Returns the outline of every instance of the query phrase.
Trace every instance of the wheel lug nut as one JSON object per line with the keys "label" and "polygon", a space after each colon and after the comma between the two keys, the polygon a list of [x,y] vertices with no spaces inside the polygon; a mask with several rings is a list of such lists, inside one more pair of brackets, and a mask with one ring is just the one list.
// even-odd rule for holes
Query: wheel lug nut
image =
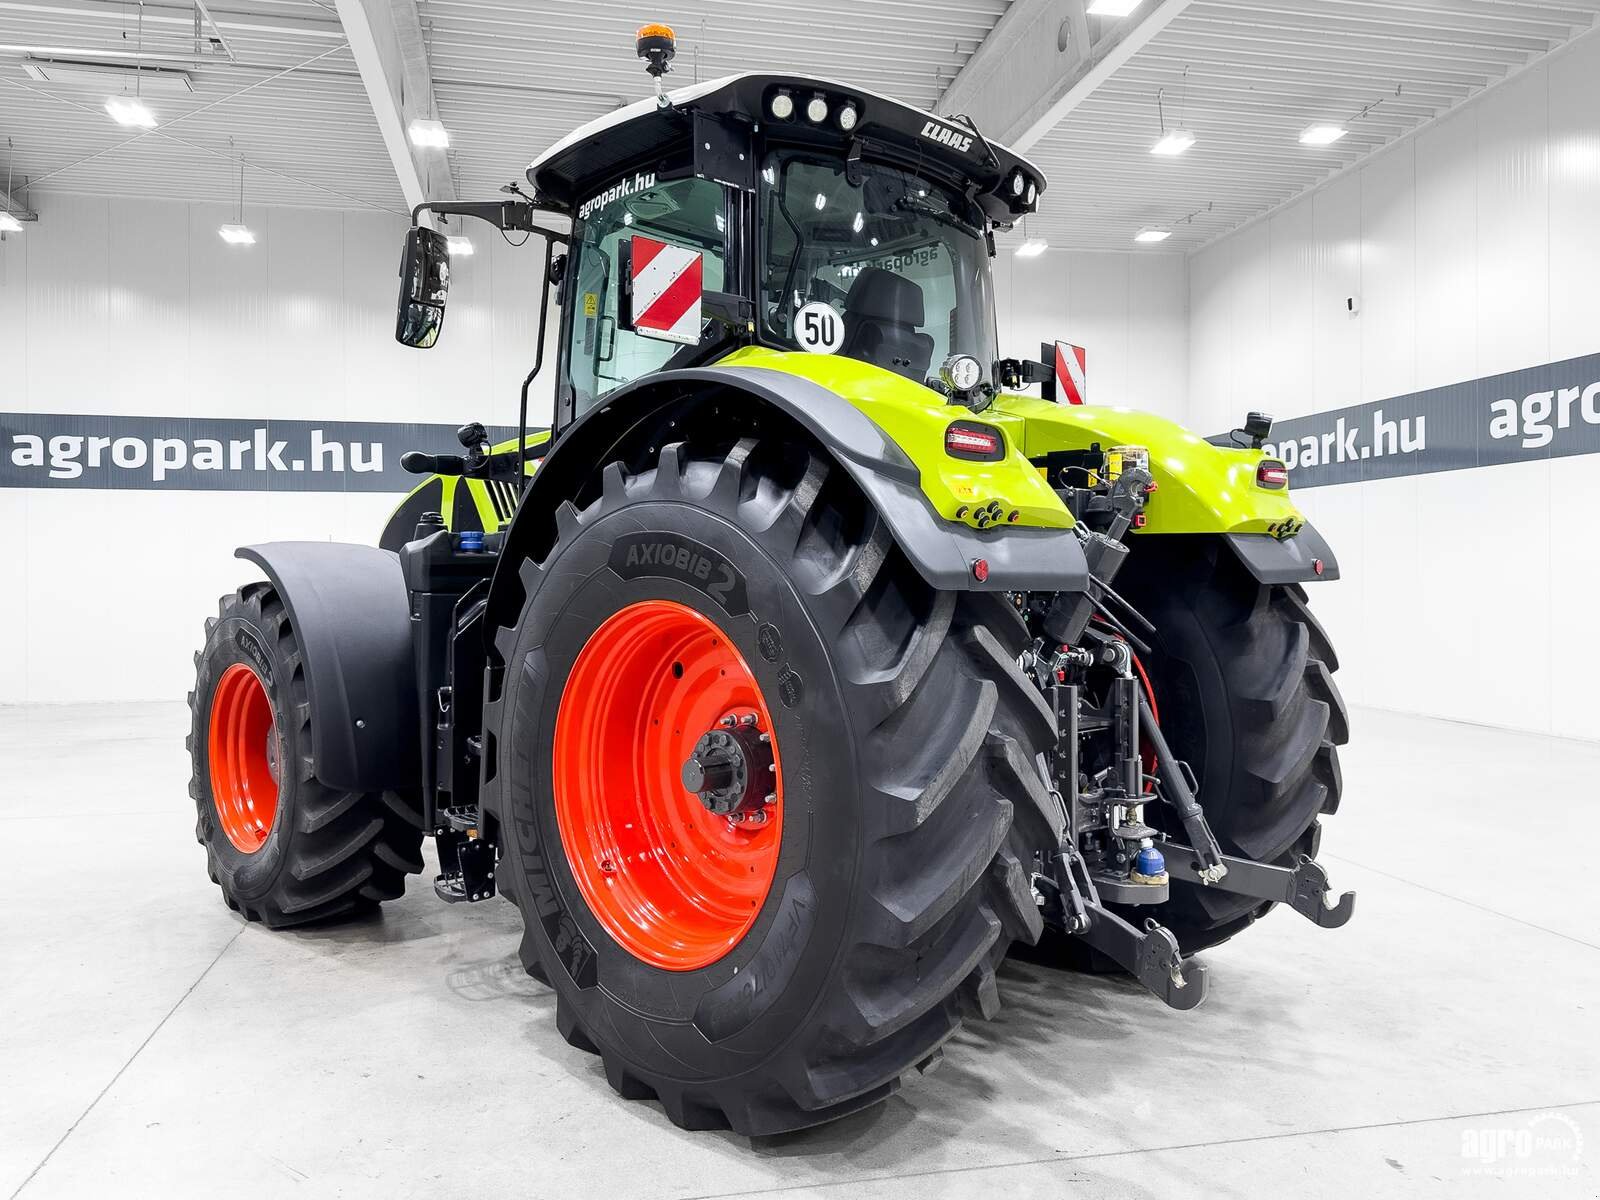
{"label": "wheel lug nut", "polygon": [[752,726],[756,724],[758,718],[753,714],[746,714],[741,719],[741,723],[746,726]]}
{"label": "wheel lug nut", "polygon": [[771,805],[776,802],[777,798],[775,793],[768,793],[764,798],[764,803],[767,805]]}
{"label": "wheel lug nut", "polygon": [[767,744],[771,742],[771,734],[764,732],[759,735],[759,741],[764,744]]}

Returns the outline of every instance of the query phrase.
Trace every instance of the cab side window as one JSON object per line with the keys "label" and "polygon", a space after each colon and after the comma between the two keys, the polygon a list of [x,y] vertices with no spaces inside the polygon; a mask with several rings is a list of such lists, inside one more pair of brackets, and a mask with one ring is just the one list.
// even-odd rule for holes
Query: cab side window
{"label": "cab side window", "polygon": [[618,319],[623,293],[623,246],[638,234],[701,252],[704,289],[723,291],[726,271],[726,195],[723,186],[697,177],[657,184],[652,176],[635,174],[588,203],[589,211],[579,222],[573,239],[576,268],[569,295],[572,311],[568,349],[570,383],[574,393],[574,412],[579,415],[612,390],[640,376],[663,368],[683,346],[639,335],[622,327]]}

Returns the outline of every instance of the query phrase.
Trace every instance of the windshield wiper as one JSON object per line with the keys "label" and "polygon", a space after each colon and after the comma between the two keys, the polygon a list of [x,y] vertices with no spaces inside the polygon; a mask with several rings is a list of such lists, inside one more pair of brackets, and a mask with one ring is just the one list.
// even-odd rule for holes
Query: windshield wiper
{"label": "windshield wiper", "polygon": [[983,230],[964,221],[953,213],[938,207],[926,201],[906,194],[893,203],[893,208],[933,219],[938,222],[958,229],[976,238],[983,237]]}

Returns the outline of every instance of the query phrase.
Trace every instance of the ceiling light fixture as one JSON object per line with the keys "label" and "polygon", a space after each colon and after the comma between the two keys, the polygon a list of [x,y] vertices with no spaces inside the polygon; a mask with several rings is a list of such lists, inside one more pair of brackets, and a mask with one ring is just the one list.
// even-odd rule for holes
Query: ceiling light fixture
{"label": "ceiling light fixture", "polygon": [[120,126],[148,129],[156,128],[158,121],[152,111],[137,98],[113,97],[107,100],[104,107],[106,111]]}
{"label": "ceiling light fixture", "polygon": [[1098,16],[1121,17],[1128,15],[1140,6],[1143,0],[1092,0],[1085,11],[1089,14]]}
{"label": "ceiling light fixture", "polygon": [[[1194,133],[1181,128],[1168,131],[1166,127],[1163,100],[1165,88],[1158,88],[1156,96],[1160,137],[1150,150],[1152,154],[1170,157],[1180,155],[1185,152],[1195,144],[1196,139]],[[1183,116],[1186,105],[1187,83],[1187,66],[1183,74],[1184,88],[1180,104],[1179,121]]]}
{"label": "ceiling light fixture", "polygon": [[[245,225],[243,212],[245,179],[245,165],[243,153],[239,157],[239,182],[236,221],[219,226],[219,235],[226,244],[238,246],[246,246],[255,244],[256,238],[253,232]],[[229,140],[230,152],[233,147],[233,140],[230,136]]]}
{"label": "ceiling light fixture", "polygon": [[448,148],[450,141],[449,133],[440,121],[429,119],[416,119],[411,122],[408,130],[409,138],[414,145],[425,148]]}
{"label": "ceiling light fixture", "polygon": [[141,100],[142,68],[142,38],[143,4],[140,3],[138,15],[138,27],[134,73],[135,91],[134,96],[130,98],[125,95],[108,98],[105,104],[105,111],[120,125],[148,130],[155,128],[158,122],[153,112]]}
{"label": "ceiling light fixture", "polygon": [[7,182],[5,192],[5,210],[0,212],[0,232],[9,233],[21,233],[23,228],[21,221],[10,212],[14,163],[14,146],[9,136],[7,142],[8,153],[7,172]]}
{"label": "ceiling light fixture", "polygon": [[1302,145],[1321,147],[1331,145],[1347,135],[1348,130],[1340,126],[1325,124],[1311,125],[1300,134],[1299,140]]}
{"label": "ceiling light fixture", "polygon": [[1184,130],[1175,130],[1162,136],[1151,148],[1151,154],[1163,156],[1180,156],[1195,144],[1196,138],[1192,132]]}
{"label": "ceiling light fixture", "polygon": [[1158,243],[1164,241],[1171,236],[1171,230],[1155,227],[1148,227],[1140,230],[1133,239],[1139,243]]}
{"label": "ceiling light fixture", "polygon": [[1021,233],[1024,240],[1014,249],[1015,256],[1019,258],[1032,258],[1041,255],[1048,247],[1048,242],[1044,239],[1029,236],[1026,213],[1023,215]]}

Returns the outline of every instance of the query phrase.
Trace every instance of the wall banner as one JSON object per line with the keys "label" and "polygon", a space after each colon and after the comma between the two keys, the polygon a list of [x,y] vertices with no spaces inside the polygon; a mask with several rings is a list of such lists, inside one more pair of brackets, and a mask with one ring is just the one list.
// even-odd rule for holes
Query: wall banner
{"label": "wall banner", "polygon": [[[1600,452],[1600,353],[1379,401],[1276,422],[1265,450],[1288,465],[1292,487],[1299,489]],[[1228,445],[1227,434],[1209,440]]]}
{"label": "wall banner", "polygon": [[[462,453],[453,424],[274,420],[16,413],[0,412],[0,488],[79,488],[124,490],[406,492],[420,480],[400,467],[400,455],[413,449],[436,453]],[[491,428],[488,435],[494,442],[516,437],[513,428]]]}

